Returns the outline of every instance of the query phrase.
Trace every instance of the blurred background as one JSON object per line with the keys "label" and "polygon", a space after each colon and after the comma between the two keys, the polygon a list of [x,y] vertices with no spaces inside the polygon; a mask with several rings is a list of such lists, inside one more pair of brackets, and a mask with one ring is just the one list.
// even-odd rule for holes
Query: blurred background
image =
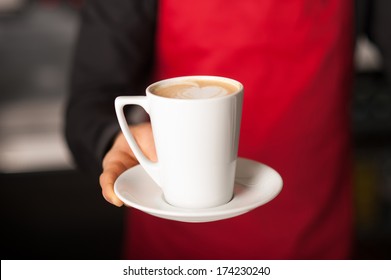
{"label": "blurred background", "polygon": [[[1,259],[120,259],[123,210],[109,205],[101,196],[97,178],[90,178],[75,169],[63,138],[63,117],[72,52],[79,22],[78,15],[83,0],[58,1],[54,0],[0,0],[0,188],[1,228],[0,251]],[[356,224],[354,259],[391,259],[391,64],[390,21],[391,9],[389,0],[356,0],[356,23],[355,77],[351,115],[354,135],[354,176]]]}

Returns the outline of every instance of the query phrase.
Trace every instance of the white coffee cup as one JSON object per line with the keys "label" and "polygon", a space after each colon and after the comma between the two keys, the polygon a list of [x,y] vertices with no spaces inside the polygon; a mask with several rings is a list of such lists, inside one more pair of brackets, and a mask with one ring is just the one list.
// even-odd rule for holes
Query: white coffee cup
{"label": "white coffee cup", "polygon": [[[243,85],[237,81],[223,77],[209,76],[185,76],[159,81],[149,86],[146,90],[146,96],[119,96],[115,101],[116,112],[121,129],[127,141],[139,162],[146,171],[161,188],[166,202],[176,207],[189,208],[205,208],[219,206],[232,200],[235,177],[243,95]],[[125,105],[139,105],[149,114],[154,138],[158,161],[153,163],[143,154],[130,132],[124,113]],[[180,96],[168,97],[157,95],[157,93],[169,94],[179,85]],[[202,93],[206,96],[197,96]],[[224,88],[227,84],[229,89]]]}

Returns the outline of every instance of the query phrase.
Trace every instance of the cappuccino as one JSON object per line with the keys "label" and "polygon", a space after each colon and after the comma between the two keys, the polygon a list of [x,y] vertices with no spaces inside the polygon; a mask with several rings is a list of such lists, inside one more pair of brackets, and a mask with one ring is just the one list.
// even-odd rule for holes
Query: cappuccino
{"label": "cappuccino", "polygon": [[161,84],[152,88],[151,87],[151,92],[162,97],[184,99],[201,99],[219,97],[225,96],[236,92],[240,89],[233,84],[219,80],[205,79],[191,79],[187,80],[183,80],[175,82],[173,81],[169,83],[165,84]]}

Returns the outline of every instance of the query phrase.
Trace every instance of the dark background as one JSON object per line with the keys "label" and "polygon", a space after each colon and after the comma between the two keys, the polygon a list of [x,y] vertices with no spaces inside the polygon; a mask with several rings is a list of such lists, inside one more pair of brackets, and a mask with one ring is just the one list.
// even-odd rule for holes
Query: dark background
{"label": "dark background", "polygon": [[[67,83],[73,45],[78,27],[78,13],[82,1],[62,1],[0,0],[0,192],[1,224],[0,251],[1,259],[119,259],[121,255],[123,209],[112,206],[105,202],[101,195],[97,178],[88,177],[74,169],[62,135],[64,102],[66,97]],[[353,259],[391,259],[391,139],[390,38],[390,0],[359,0],[356,4],[356,34],[355,79],[352,108],[354,164],[356,235]]]}

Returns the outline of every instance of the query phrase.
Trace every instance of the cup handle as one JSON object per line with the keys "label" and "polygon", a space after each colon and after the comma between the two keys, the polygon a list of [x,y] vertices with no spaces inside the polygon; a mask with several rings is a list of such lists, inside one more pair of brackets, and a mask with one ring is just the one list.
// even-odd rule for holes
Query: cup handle
{"label": "cup handle", "polygon": [[136,158],[146,171],[159,186],[160,184],[160,180],[158,171],[159,167],[158,163],[152,161],[147,158],[141,150],[130,131],[129,127],[124,114],[124,106],[129,105],[136,105],[141,106],[149,115],[149,110],[148,101],[146,96],[120,96],[115,99],[115,108],[118,121],[121,129],[126,139]]}

